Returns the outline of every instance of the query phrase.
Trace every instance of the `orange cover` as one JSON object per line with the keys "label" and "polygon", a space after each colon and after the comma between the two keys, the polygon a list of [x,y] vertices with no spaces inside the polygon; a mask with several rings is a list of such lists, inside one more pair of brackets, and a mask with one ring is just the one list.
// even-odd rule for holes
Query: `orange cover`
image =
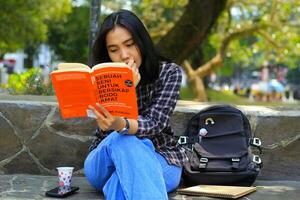
{"label": "orange cover", "polygon": [[136,93],[133,80],[132,70],[124,63],[112,63],[104,63],[96,65],[91,69],[86,65],[78,63],[62,63],[58,65],[58,70],[53,71],[51,74],[51,78],[52,82],[58,102],[62,117],[63,118],[86,117],[88,116],[88,105],[91,105],[97,108],[96,101],[106,108],[112,115],[117,116],[126,117],[132,119],[137,119],[138,113]]}

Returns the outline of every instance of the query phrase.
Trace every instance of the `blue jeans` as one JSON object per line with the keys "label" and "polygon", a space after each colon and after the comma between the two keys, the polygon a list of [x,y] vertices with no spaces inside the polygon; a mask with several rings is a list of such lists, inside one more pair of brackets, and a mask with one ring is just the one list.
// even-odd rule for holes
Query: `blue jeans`
{"label": "blue jeans", "polygon": [[112,199],[123,200],[121,199],[146,200],[152,199],[159,200],[168,199],[167,192],[175,190],[178,186],[181,178],[182,168],[174,165],[169,165],[164,158],[160,154],[156,153],[152,142],[148,139],[140,139],[133,135],[123,135],[116,132],[113,132],[108,136],[99,144],[97,148],[90,152],[85,161],[84,166],[84,172],[89,182],[95,189],[103,191],[106,199]]}

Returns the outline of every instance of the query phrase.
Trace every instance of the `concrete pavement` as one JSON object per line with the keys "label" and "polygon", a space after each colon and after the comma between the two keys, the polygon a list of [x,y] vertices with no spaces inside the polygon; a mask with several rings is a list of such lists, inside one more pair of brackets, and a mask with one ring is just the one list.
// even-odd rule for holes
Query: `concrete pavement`
{"label": "concrete pavement", "polygon": [[[24,199],[28,200],[37,199],[56,199],[54,198],[50,198],[45,196],[45,191],[49,190],[57,186],[57,177],[55,176],[23,175],[25,174],[14,174],[12,175],[0,175],[0,199],[2,200]],[[257,191],[239,199],[250,200],[299,200],[300,198],[300,182],[296,181],[267,181],[259,180],[255,182],[255,186],[257,186]],[[85,178],[86,177],[73,177],[72,185],[80,187],[80,189],[76,194],[66,198],[66,199],[79,200],[95,200],[104,199],[102,194],[95,192],[93,188],[89,185]],[[216,198],[201,197],[197,197],[181,195],[176,194],[176,192],[172,192],[174,193],[169,194],[169,199],[172,200],[210,200],[208,199],[216,200]]]}

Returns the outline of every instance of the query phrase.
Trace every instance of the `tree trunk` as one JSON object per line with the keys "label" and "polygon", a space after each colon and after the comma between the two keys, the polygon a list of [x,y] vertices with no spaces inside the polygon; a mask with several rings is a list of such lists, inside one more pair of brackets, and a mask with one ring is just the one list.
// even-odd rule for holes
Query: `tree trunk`
{"label": "tree trunk", "polygon": [[206,95],[204,83],[202,77],[197,74],[195,70],[192,67],[190,63],[186,60],[185,60],[183,64],[183,66],[186,72],[187,76],[187,78],[192,86],[192,87],[194,91],[195,96],[196,94],[196,99],[193,100],[199,101],[203,101],[201,102],[207,101],[207,95]]}
{"label": "tree trunk", "polygon": [[190,0],[186,7],[183,15],[175,25],[165,36],[161,38],[157,45],[157,49],[165,56],[171,59],[180,64],[192,54],[201,44],[205,39],[220,14],[225,8],[226,2],[228,0]]}
{"label": "tree trunk", "polygon": [[99,22],[99,18],[101,11],[101,0],[91,0],[90,15],[90,25],[89,42],[89,54],[88,63],[91,68],[92,66],[92,59],[93,61],[92,52],[92,47],[95,40],[96,35],[98,30],[99,25],[98,20]]}
{"label": "tree trunk", "polygon": [[[255,32],[259,34],[263,37],[266,35],[261,31],[269,26],[265,24],[260,24],[262,25],[256,25],[246,28],[230,33],[222,40],[220,48],[218,49],[218,53],[210,60],[204,64],[201,65],[197,67],[192,67],[190,63],[186,60],[183,62],[183,66],[187,74],[188,80],[195,85],[192,87],[195,89],[196,99],[194,100],[203,101],[207,101],[207,97],[205,92],[205,88],[203,82],[203,78],[211,73],[215,68],[220,67],[221,67],[223,62],[225,58],[225,55],[227,48],[232,41],[236,39],[246,37],[255,33]],[[275,43],[272,45],[275,46]]]}
{"label": "tree trunk", "polygon": [[195,100],[197,101],[204,102],[208,100],[207,97],[204,84],[203,79],[198,76],[196,76],[194,81],[193,82],[194,87],[192,88],[195,88],[196,99]]}
{"label": "tree trunk", "polygon": [[24,49],[24,53],[28,56],[27,57],[24,62],[24,67],[28,69],[33,67],[33,63],[34,57],[38,51],[38,44],[31,43],[27,43]]}

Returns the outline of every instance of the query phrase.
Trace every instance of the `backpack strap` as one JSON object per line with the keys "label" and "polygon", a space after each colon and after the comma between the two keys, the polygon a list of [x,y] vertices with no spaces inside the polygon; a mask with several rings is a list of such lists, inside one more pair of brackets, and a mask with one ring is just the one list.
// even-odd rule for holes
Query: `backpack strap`
{"label": "backpack strap", "polygon": [[256,137],[252,138],[251,138],[249,143],[250,145],[255,147],[259,149],[260,155],[262,152],[262,151],[261,147],[262,143],[260,139]]}
{"label": "backpack strap", "polygon": [[254,155],[253,153],[252,162],[254,163],[258,166],[260,167],[258,168],[262,168],[263,167],[263,163],[261,159],[258,155]]}
{"label": "backpack strap", "polygon": [[205,169],[207,167],[208,159],[209,158],[201,157],[199,161],[199,169]]}
{"label": "backpack strap", "polygon": [[181,136],[179,136],[178,141],[178,143],[182,145],[187,144],[195,144],[193,143],[197,142],[197,138],[195,137]]}

